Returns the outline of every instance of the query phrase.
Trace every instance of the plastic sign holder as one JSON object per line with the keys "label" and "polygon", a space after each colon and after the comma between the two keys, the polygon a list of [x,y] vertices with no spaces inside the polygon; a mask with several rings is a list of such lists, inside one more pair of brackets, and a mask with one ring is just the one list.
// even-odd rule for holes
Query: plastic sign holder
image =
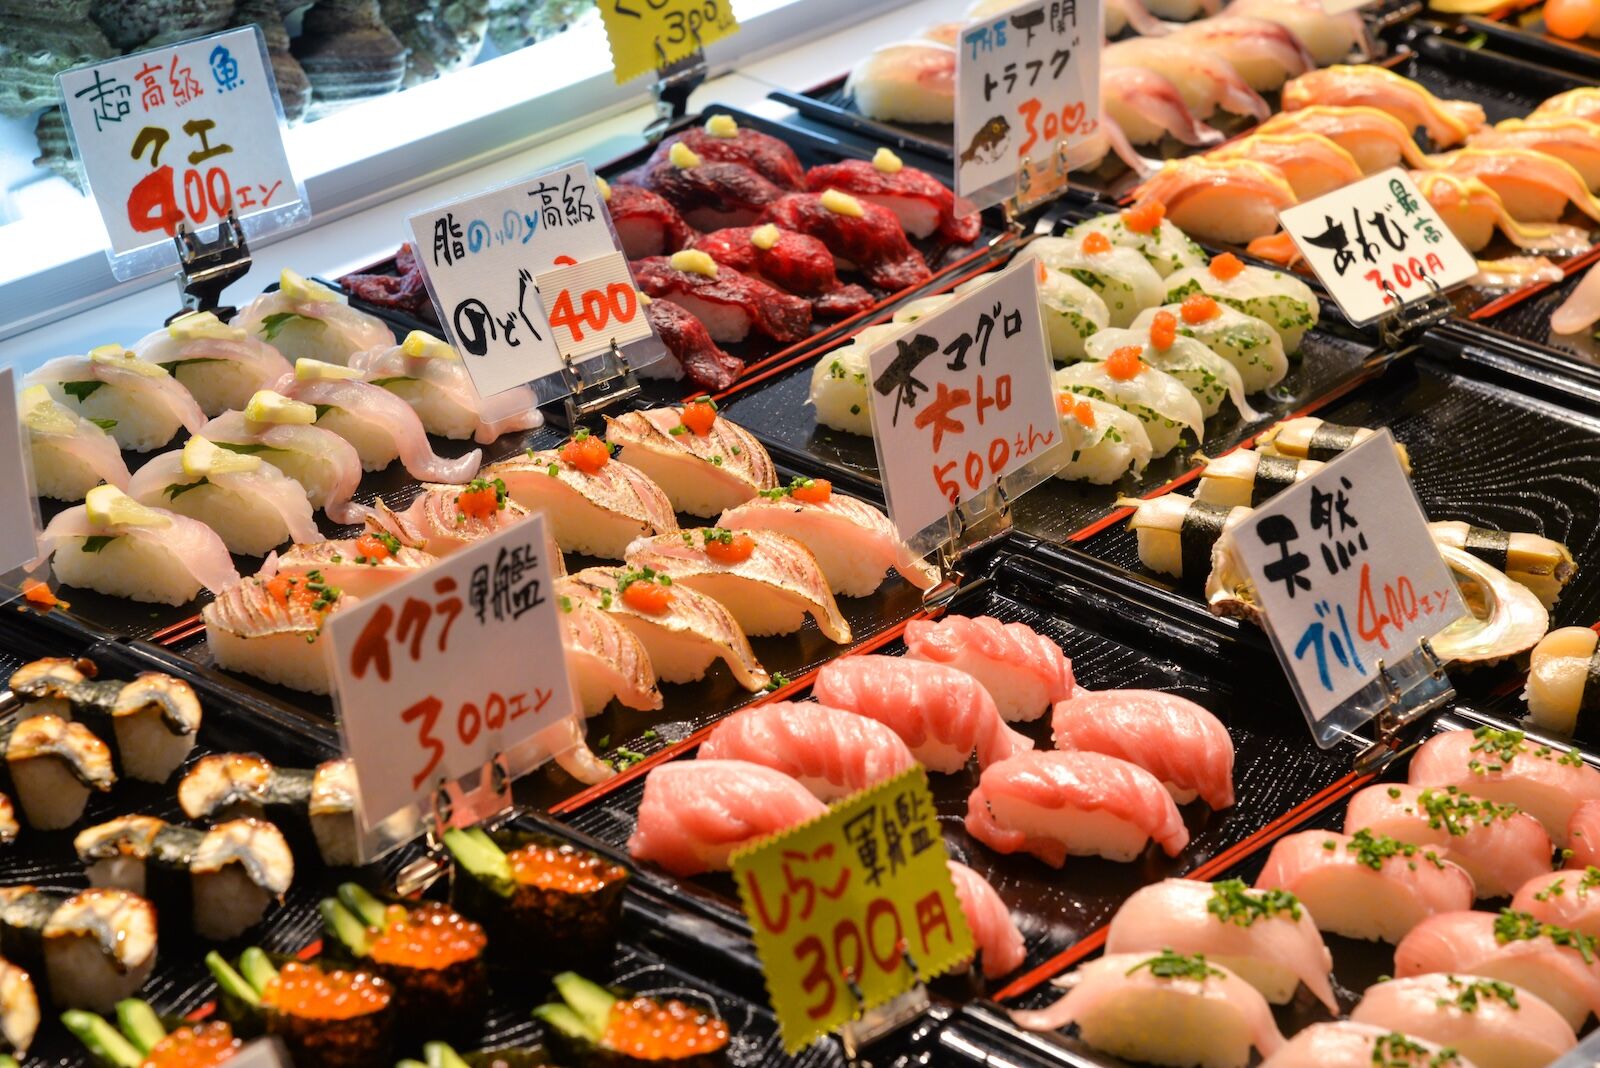
{"label": "plastic sign holder", "polygon": [[0,575],[5,575],[8,588],[0,598],[0,603],[10,600],[27,581],[22,569],[30,567],[38,558],[38,539],[42,529],[38,498],[35,493],[27,430],[21,424],[19,416],[19,395],[15,387],[13,367],[0,368],[0,485],[4,486],[4,500],[0,502]]}
{"label": "plastic sign holder", "polygon": [[655,115],[644,131],[645,139],[651,143],[660,141],[673,124],[687,115],[689,97],[707,78],[709,71],[697,31],[695,35],[696,48],[685,57],[669,63],[664,50],[658,42],[656,46],[657,56],[656,79],[652,86]]}

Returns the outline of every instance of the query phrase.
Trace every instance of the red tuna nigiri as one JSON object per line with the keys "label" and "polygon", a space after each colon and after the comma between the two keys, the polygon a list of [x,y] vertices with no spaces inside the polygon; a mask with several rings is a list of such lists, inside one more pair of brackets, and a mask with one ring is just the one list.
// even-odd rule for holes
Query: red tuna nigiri
{"label": "red tuna nigiri", "polygon": [[1021,965],[1027,956],[1024,940],[1004,903],[989,882],[973,870],[953,859],[948,864],[957,897],[980,954],[983,976],[992,978],[1007,974]]}
{"label": "red tuna nigiri", "polygon": [[793,149],[777,137],[746,127],[737,126],[727,116],[713,117],[706,126],[690,127],[662,141],[653,152],[649,164],[669,159],[672,146],[680,142],[703,160],[743,165],[784,190],[797,190],[805,188],[803,169]]}
{"label": "red tuna nigiri", "polygon": [[[711,337],[705,326],[699,319],[677,304],[665,299],[654,299],[645,307],[648,319],[690,382],[711,392],[719,392],[731,386],[744,371],[744,361],[722,350]],[[648,367],[644,373],[650,375]]]}

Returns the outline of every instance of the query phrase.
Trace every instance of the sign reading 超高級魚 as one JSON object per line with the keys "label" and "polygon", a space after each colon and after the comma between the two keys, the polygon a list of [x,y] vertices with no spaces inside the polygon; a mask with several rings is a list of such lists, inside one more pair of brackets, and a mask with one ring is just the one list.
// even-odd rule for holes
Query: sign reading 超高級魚
{"label": "sign reading \u8d85\u9ad8\u7d1a\u9b5a", "polygon": [[671,66],[711,43],[737,32],[739,28],[730,0],[601,0],[600,11],[612,54],[616,83],[623,84],[643,74]]}

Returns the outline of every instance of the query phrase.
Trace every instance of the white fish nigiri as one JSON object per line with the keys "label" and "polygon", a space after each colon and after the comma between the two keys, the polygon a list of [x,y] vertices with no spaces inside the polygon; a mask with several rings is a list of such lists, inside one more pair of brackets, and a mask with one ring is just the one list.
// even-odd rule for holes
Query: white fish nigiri
{"label": "white fish nigiri", "polygon": [[257,390],[267,388],[291,370],[290,364],[275,347],[249,335],[242,327],[222,322],[213,312],[191,312],[136,342],[133,351],[140,359],[162,366],[186,389],[209,418],[228,410],[243,408]]}
{"label": "white fish nigiri", "polygon": [[[423,550],[436,557],[444,557],[468,547],[524,520],[529,512],[510,499],[496,480],[481,477],[461,486],[423,483],[417,495],[403,511],[396,512],[379,498],[364,519],[369,532],[391,535],[404,545]],[[552,575],[559,575],[564,567],[557,548],[552,555]]]}
{"label": "white fish nigiri", "polygon": [[305,579],[314,571],[320,573],[327,583],[358,599],[363,599],[381,592],[438,562],[433,554],[403,543],[396,537],[386,532],[367,531],[355,538],[326,540],[308,544],[299,544],[269,555],[258,574],[263,580],[282,574]]}
{"label": "white fish nigiri", "polygon": [[1600,272],[1591,267],[1563,301],[1551,314],[1549,321],[1552,332],[1559,335],[1568,335],[1584,333],[1600,319]]}
{"label": "white fish nigiri", "polygon": [[793,777],[824,802],[832,802],[890,778],[913,766],[916,761],[908,747],[888,726],[871,718],[820,704],[777,701],[746,708],[721,721],[699,747],[697,759],[735,759],[761,764]]}
{"label": "white fish nigiri", "polygon": [[1106,118],[1118,126],[1130,142],[1137,145],[1155,145],[1168,135],[1188,146],[1201,146],[1215,144],[1224,140],[1224,134],[1195,115],[1185,101],[1179,88],[1172,80],[1151,69],[1131,66],[1102,68],[1100,80],[1102,103]]}
{"label": "white fish nigiri", "polygon": [[637,861],[654,862],[678,877],[728,869],[730,855],[742,847],[826,813],[826,806],[795,780],[766,766],[735,760],[674,761],[653,768],[646,776],[635,829],[628,842],[629,854]]}
{"label": "white fish nigiri", "polygon": [[1307,49],[1318,67],[1342,62],[1354,54],[1361,58],[1371,53],[1372,47],[1360,10],[1351,10],[1332,15],[1327,13],[1319,0],[1233,0],[1226,9],[1226,15],[1253,17],[1279,23],[1292,33]]}
{"label": "white fish nigiri", "polygon": [[1219,108],[1233,114],[1264,120],[1272,114],[1272,108],[1253,90],[1236,69],[1210,47],[1198,48],[1171,38],[1140,37],[1112,43],[1103,49],[1101,62],[1107,67],[1138,67],[1159,73],[1173,82],[1191,112],[1202,120],[1208,118]]}
{"label": "white fish nigiri", "polygon": [[1318,323],[1321,305],[1309,285],[1289,273],[1240,263],[1232,254],[1224,253],[1203,268],[1189,268],[1167,277],[1165,303],[1176,303],[1195,293],[1201,293],[1267,323],[1279,334],[1285,353],[1298,352],[1304,333]]}
{"label": "white fish nigiri", "polygon": [[1574,808],[1568,819],[1567,830],[1568,847],[1572,852],[1566,867],[1581,869],[1600,864],[1600,800],[1590,799],[1582,802]]}
{"label": "white fish nigiri", "polygon": [[43,385],[23,389],[17,400],[20,421],[28,439],[28,455],[34,478],[34,487],[39,496],[71,502],[82,500],[89,490],[102,483],[126,490],[130,476],[118,444],[97,421],[85,418],[55,400]]}
{"label": "white fish nigiri", "polygon": [[240,311],[233,323],[251,335],[274,346],[291,361],[306,357],[343,366],[357,353],[393,344],[393,332],[381,319],[349,307],[345,295],[310,280],[287,268],[279,275],[279,289],[261,295]]}
{"label": "white fish nigiri", "polygon": [[1141,475],[1152,457],[1153,448],[1143,423],[1137,416],[1104,400],[1060,390],[1056,396],[1063,441],[1054,448],[1063,464],[1055,470],[1055,477],[1065,480],[1080,480],[1103,485],[1114,483],[1127,474]]}
{"label": "white fish nigiri", "polygon": [[1476,1068],[1473,1064],[1448,1047],[1412,1037],[1396,1030],[1340,1020],[1335,1022],[1314,1024],[1300,1031],[1273,1055],[1262,1062],[1261,1068],[1372,1068],[1375,1064],[1389,1068]]}
{"label": "white fish nigiri", "polygon": [[1478,898],[1492,898],[1508,896],[1534,875],[1548,872],[1553,848],[1549,835],[1536,819],[1512,805],[1475,798],[1455,786],[1423,787],[1407,784],[1376,784],[1357,793],[1348,805],[1343,832],[1351,835],[1362,829],[1415,845],[1433,847],[1445,858],[1459,865],[1472,876]]}
{"label": "white fish nigiri", "polygon": [[1086,341],[1085,354],[1089,360],[1104,361],[1116,353],[1127,351],[1145,364],[1177,378],[1197,400],[1205,417],[1217,415],[1225,400],[1231,401],[1239,417],[1246,420],[1256,420],[1261,416],[1247,401],[1241,375],[1233,365],[1201,342],[1176,332],[1176,316],[1158,311],[1145,329],[1109,329],[1098,333]]}
{"label": "white fish nigiri", "polygon": [[1255,17],[1229,14],[1203,19],[1182,27],[1172,34],[1174,39],[1220,57],[1228,63],[1251,88],[1259,92],[1279,89],[1287,79],[1315,68],[1316,60],[1294,33],[1279,23]]}
{"label": "white fish nigiri", "polygon": [[677,407],[659,407],[607,419],[607,440],[622,449],[622,458],[656,482],[672,502],[675,510],[708,519],[777,487],[776,471],[766,450],[748,430],[717,414],[715,403],[708,397]]}
{"label": "white fish nigiri", "polygon": [[199,435],[190,438],[183,448],[156,456],[137,470],[128,487],[129,496],[150,507],[164,508],[204,523],[219,535],[231,553],[260,556],[287,541],[312,544],[323,538],[314,521],[313,510],[301,485],[256,455],[238,453],[218,446]]}
{"label": "white fish nigiri", "polygon": [[1167,290],[1161,275],[1138,249],[1114,244],[1104,234],[1092,232],[1082,238],[1040,237],[1028,244],[1018,258],[1036,258],[1051,269],[1069,274],[1098,294],[1107,308],[1111,327],[1127,327],[1143,309],[1161,304]]}
{"label": "white fish nigiri", "polygon": [[459,354],[447,343],[423,331],[413,331],[398,345],[378,348],[355,354],[348,365],[361,373],[365,381],[383,388],[409,403],[428,433],[452,439],[473,438],[478,444],[490,444],[504,434],[541,427],[544,421],[530,387],[520,386],[486,398],[479,394]]}
{"label": "white fish nigiri", "polygon": [[1580,1029],[1590,1014],[1600,1007],[1600,961],[1596,961],[1596,946],[1593,937],[1543,922],[1529,914],[1507,909],[1498,914],[1482,911],[1459,911],[1434,915],[1417,924],[1396,947],[1394,973],[1398,979],[1436,972],[1476,976],[1509,982],[1538,996],[1563,1016],[1574,1030]]}
{"label": "white fish nigiri", "polygon": [[1004,623],[990,616],[969,617],[954,615],[938,620],[910,620],[903,635],[908,658],[949,665],[973,677],[991,695],[1002,718],[1009,722],[1030,721],[1043,715],[1052,703],[1072,697],[1075,687],[1071,664],[1058,645],[1021,622]]}
{"label": "white fish nigiri", "polygon": [[1213,883],[1184,879],[1168,879],[1140,889],[1123,903],[1109,925],[1105,946],[1106,954],[1153,952],[1168,948],[1185,955],[1199,954],[1228,969],[1256,988],[1269,1003],[1287,1004],[1301,983],[1334,1014],[1340,1011],[1331,983],[1332,957],[1309,912],[1290,892],[1251,890],[1240,879]]}
{"label": "white fish nigiri", "polygon": [[64,356],[49,361],[25,377],[25,386],[43,385],[55,400],[85,418],[110,422],[109,431],[121,448],[145,453],[165,445],[181,430],[197,433],[206,417],[189,393],[163,368],[139,359],[120,345],[106,345],[93,350],[86,356]]}
{"label": "white fish nigiri", "polygon": [[1542,1068],[1578,1043],[1575,1033],[1558,1012],[1534,994],[1502,981],[1446,974],[1430,974],[1378,983],[1367,990],[1349,1017],[1353,1022],[1377,1026],[1449,1047],[1481,1068]]}
{"label": "white fish nigiri", "polygon": [[1133,353],[1113,353],[1111,358],[1101,362],[1088,361],[1063,367],[1055,372],[1055,384],[1061,390],[1109,402],[1140,418],[1151,444],[1153,456],[1159,459],[1176,449],[1186,432],[1192,435],[1192,444],[1198,444],[1204,437],[1204,415],[1200,404],[1183,384],[1171,375],[1145,363]]}
{"label": "white fish nigiri", "polygon": [[[1600,685],[1591,692],[1591,675],[1600,636],[1593,628],[1576,626],[1553,629],[1545,635],[1531,653],[1527,681],[1523,694],[1528,706],[1528,721],[1538,729],[1569,736],[1577,734],[1589,735],[1593,730],[1593,707],[1600,694]],[[1546,584],[1560,590],[1553,578],[1546,578]]]}
{"label": "white fish nigiri", "polygon": [[808,401],[815,409],[818,425],[871,438],[872,432],[868,391],[869,355],[872,348],[903,328],[897,322],[862,328],[848,344],[841,346],[817,361],[813,368]]}
{"label": "white fish nigiri", "polygon": [[1095,855],[1118,861],[1135,860],[1153,838],[1168,856],[1176,856],[1188,844],[1189,834],[1171,797],[1151,773],[1119,758],[1091,752],[1025,751],[985,768],[970,798],[965,824],[969,833],[999,853],[1027,852],[1058,869],[1068,856]]}
{"label": "white fish nigiri", "polygon": [[862,114],[881,120],[915,123],[946,124],[953,122],[956,60],[956,49],[949,44],[930,40],[913,40],[881,46],[862,59],[851,71],[845,87]]}
{"label": "white fish nigiri", "polygon": [[337,523],[359,523],[364,512],[351,504],[362,475],[361,459],[355,448],[335,432],[313,425],[317,414],[314,405],[293,401],[268,389],[256,393],[243,411],[228,411],[204,424],[200,435],[220,446],[246,454],[258,456],[300,484],[313,507],[320,507]]}
{"label": "white fish nigiri", "polygon": [[1474,895],[1471,877],[1457,865],[1442,859],[1434,849],[1406,844],[1364,831],[1350,837],[1336,832],[1311,830],[1285,836],[1274,844],[1264,868],[1255,881],[1257,889],[1281,889],[1294,893],[1313,915],[1320,930],[1359,939],[1396,942],[1429,915],[1470,908]]}
{"label": "white fish nigiri", "polygon": [[1252,1046],[1264,1056],[1270,1056],[1284,1043],[1269,1006],[1258,991],[1238,975],[1203,958],[1165,952],[1157,953],[1110,954],[1084,965],[1069,977],[1071,990],[1055,1004],[1039,1011],[1014,1011],[1011,1018],[1025,1030],[1053,1031],[1075,1023],[1083,1041],[1093,1049],[1131,1061],[1182,1068],[1242,1068],[1250,1062]]}
{"label": "white fish nigiri", "polygon": [[1175,694],[1137,689],[1091,691],[1079,688],[1067,699],[1054,704],[1051,721],[1055,744],[1060,749],[1098,752],[1129,761],[1152,773],[1180,804],[1199,797],[1217,811],[1234,804],[1233,772],[1234,746],[1225,726],[1207,709]]}
{"label": "white fish nigiri", "polygon": [[570,598],[561,599],[558,616],[565,658],[583,715],[598,715],[614,698],[625,707],[643,711],[659,710],[663,703],[647,651],[641,641],[624,625],[609,614],[583,601]]}
{"label": "white fish nigiri", "polygon": [[1091,233],[1103,234],[1113,245],[1138,250],[1163,278],[1183,268],[1204,266],[1209,260],[1203,249],[1179,228],[1169,223],[1163,224],[1166,209],[1160,201],[1145,201],[1120,212],[1098,216],[1072,226],[1063,236],[1064,240],[1081,242]]}
{"label": "white fish nigiri", "polygon": [[1517,912],[1531,915],[1541,922],[1578,932],[1591,938],[1600,937],[1600,869],[1591,865],[1585,868],[1545,872],[1528,880],[1513,894],[1511,908]]}
{"label": "white fish nigiri", "polygon": [[1002,976],[1020,967],[1026,958],[1026,949],[1023,937],[1002,900],[989,882],[970,868],[954,860],[947,860],[956,895],[980,956],[983,975],[987,978]]}
{"label": "white fish nigiri", "polygon": [[1557,846],[1566,846],[1569,821],[1577,807],[1586,800],[1600,800],[1600,772],[1587,765],[1575,751],[1565,751],[1537,743],[1520,732],[1485,726],[1472,730],[1451,730],[1430,738],[1412,758],[1408,779],[1413,785],[1441,787],[1456,786],[1476,797],[1517,805],[1540,821]]}
{"label": "white fish nigiri", "polygon": [[1168,25],[1152,13],[1141,0],[1107,0],[1104,9],[1104,31],[1107,39],[1115,39],[1126,29],[1131,28],[1137,34],[1151,36],[1161,36],[1171,31]]}
{"label": "white fish nigiri", "polygon": [[1230,363],[1238,370],[1247,392],[1253,393],[1265,390],[1281,382],[1288,372],[1288,359],[1278,332],[1262,320],[1200,293],[1180,302],[1142,311],[1132,324],[1133,329],[1148,329],[1157,314],[1168,312],[1177,318],[1177,333],[1198,340]]}

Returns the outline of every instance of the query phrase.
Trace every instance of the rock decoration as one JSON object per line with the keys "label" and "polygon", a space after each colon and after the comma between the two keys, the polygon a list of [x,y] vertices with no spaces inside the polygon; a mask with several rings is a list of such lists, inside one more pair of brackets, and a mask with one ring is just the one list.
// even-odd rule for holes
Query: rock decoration
{"label": "rock decoration", "polygon": [[318,0],[303,17],[301,35],[293,41],[293,51],[311,84],[311,100],[305,116],[308,121],[321,118],[351,104],[399,90],[406,74],[408,50],[381,19],[378,0]]}
{"label": "rock decoration", "polygon": [[238,0],[234,12],[234,26],[256,25],[262,32],[285,117],[289,123],[299,122],[305,115],[310,102],[311,88],[305,71],[291,53],[289,36],[279,0]]}
{"label": "rock decoration", "polygon": [[0,114],[20,119],[59,103],[54,78],[60,71],[91,60],[107,58],[118,53],[89,18],[90,0],[0,0]]}
{"label": "rock decoration", "polygon": [[481,51],[487,31],[490,0],[380,0],[382,18],[404,45],[410,49],[403,87],[410,88],[470,65]]}

